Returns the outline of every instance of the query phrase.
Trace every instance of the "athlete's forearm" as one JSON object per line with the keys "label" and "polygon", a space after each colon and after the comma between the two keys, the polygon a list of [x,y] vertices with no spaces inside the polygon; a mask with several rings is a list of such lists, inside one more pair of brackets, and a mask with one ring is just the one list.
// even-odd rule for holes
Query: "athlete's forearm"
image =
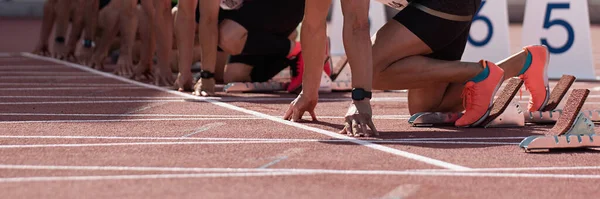
{"label": "athlete's forearm", "polygon": [[137,24],[136,26],[137,21],[136,6],[137,0],[122,0],[123,4],[121,8],[121,12],[119,18],[120,23],[119,24],[119,28],[121,32],[121,45],[120,56],[131,56],[132,54],[133,45],[135,41],[135,35],[137,28]]}
{"label": "athlete's forearm", "polygon": [[40,39],[39,44],[47,46],[48,42],[52,29],[54,25],[55,17],[54,6],[56,5],[57,1],[58,0],[50,0],[46,2],[44,6],[44,10],[42,26],[40,34]]}
{"label": "athlete's forearm", "polygon": [[305,15],[301,30],[301,44],[303,49],[304,67],[302,90],[302,94],[310,98],[318,96],[318,92],[325,59],[326,41],[326,18],[331,2],[320,0],[307,0],[306,3]]}
{"label": "athlete's forearm", "polygon": [[93,41],[95,40],[99,10],[99,0],[83,0],[84,7],[85,11],[83,14],[84,32],[83,39],[89,41]]}
{"label": "athlete's forearm", "polygon": [[369,0],[342,0],[342,9],[344,17],[343,32],[343,41],[347,57],[353,74],[361,74],[359,75],[352,75],[352,86],[355,88],[362,88],[368,91],[372,90],[372,75],[373,71],[372,56],[372,49],[371,45],[368,13],[369,11]]}
{"label": "athlete's forearm", "polygon": [[56,16],[55,21],[56,19],[55,37],[64,39],[66,36],[67,31],[69,22],[69,13],[70,4],[74,0],[58,0],[56,5],[54,7],[55,12]]}
{"label": "athlete's forearm", "polygon": [[175,26],[176,40],[178,52],[178,65],[179,73],[183,76],[191,78],[191,67],[193,60],[193,52],[192,48],[194,47],[195,39],[195,17],[195,9],[197,5],[197,1],[183,1],[179,2],[175,18],[176,24]]}
{"label": "athlete's forearm", "polygon": [[199,27],[200,43],[202,51],[202,69],[211,72],[215,73],[217,53],[218,37],[218,26],[219,0],[200,0],[200,14]]}
{"label": "athlete's forearm", "polygon": [[84,10],[80,8],[86,3],[83,2],[87,0],[75,0],[73,5],[71,5],[71,10],[73,11],[72,22],[72,26],[71,30],[67,44],[71,51],[74,51],[76,47],[77,43],[81,37],[82,33],[83,25],[83,20]]}

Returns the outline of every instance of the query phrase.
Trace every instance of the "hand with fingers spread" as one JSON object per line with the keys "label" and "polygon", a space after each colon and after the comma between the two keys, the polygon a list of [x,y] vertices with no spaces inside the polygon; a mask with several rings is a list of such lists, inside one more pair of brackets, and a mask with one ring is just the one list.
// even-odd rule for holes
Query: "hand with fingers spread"
{"label": "hand with fingers spread", "polygon": [[[365,136],[363,137],[378,136],[379,134],[372,120],[372,111],[369,99],[366,98],[358,101],[354,100],[350,106],[345,116],[345,125],[344,129],[339,133],[346,134],[349,136],[360,137]],[[368,127],[372,130],[369,132]]]}
{"label": "hand with fingers spread", "polygon": [[130,55],[124,54],[120,54],[117,63],[117,69],[113,72],[117,75],[118,75],[130,78],[134,76],[133,69],[134,68],[132,59]]}
{"label": "hand with fingers spread", "polygon": [[314,111],[318,102],[318,96],[314,97],[307,96],[302,93],[300,93],[297,98],[293,101],[291,103],[288,109],[285,114],[284,119],[286,120],[290,120],[294,122],[297,122],[301,120],[305,112],[309,112],[311,116],[313,121],[317,121],[317,119],[316,115]]}
{"label": "hand with fingers spread", "polygon": [[216,82],[214,78],[202,78],[195,84],[194,88],[194,92],[192,94],[194,95],[207,97],[208,96],[214,96],[215,94],[215,88]]}
{"label": "hand with fingers spread", "polygon": [[155,69],[153,72],[154,84],[157,86],[165,86],[169,87],[174,85],[175,81],[175,78],[170,68],[166,66],[162,67],[158,66],[153,69]]}

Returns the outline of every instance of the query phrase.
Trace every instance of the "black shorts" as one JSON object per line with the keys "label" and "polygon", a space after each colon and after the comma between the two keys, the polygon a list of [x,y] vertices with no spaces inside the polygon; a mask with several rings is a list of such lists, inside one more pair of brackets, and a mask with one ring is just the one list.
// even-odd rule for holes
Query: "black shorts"
{"label": "black shorts", "polygon": [[[297,27],[304,17],[305,0],[255,0],[251,1],[246,1],[240,9],[236,10],[226,10],[220,9],[219,14],[219,23],[226,18],[234,21],[241,25],[249,31],[254,31],[267,32],[278,35],[289,36]],[[196,8],[196,21],[198,24],[200,15],[199,7]]]}
{"label": "black shorts", "polygon": [[229,59],[229,63],[241,63],[246,64],[252,66],[252,70],[250,76],[252,82],[264,82],[268,81],[284,69],[289,66],[290,60],[283,56],[277,55],[232,55]]}
{"label": "black shorts", "polygon": [[110,3],[111,0],[99,0],[99,10],[101,10]]}
{"label": "black shorts", "polygon": [[479,9],[482,0],[413,0],[407,7],[396,15],[394,19],[406,27],[432,49],[433,53],[425,56],[437,59],[454,61],[461,59],[468,39],[472,20]]}

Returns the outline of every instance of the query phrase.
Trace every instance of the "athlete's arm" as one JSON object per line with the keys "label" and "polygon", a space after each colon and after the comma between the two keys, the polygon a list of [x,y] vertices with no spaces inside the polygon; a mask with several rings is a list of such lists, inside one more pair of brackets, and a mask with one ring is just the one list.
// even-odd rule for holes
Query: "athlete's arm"
{"label": "athlete's arm", "polygon": [[343,33],[343,40],[344,46],[352,72],[355,74],[362,74],[360,75],[352,75],[352,84],[353,88],[361,88],[371,92],[372,86],[372,72],[373,68],[372,57],[372,44],[370,38],[370,31],[368,14],[369,10],[369,0],[341,0],[342,11],[344,16]]}
{"label": "athlete's arm", "polygon": [[70,5],[70,12],[72,12],[73,13],[72,18],[72,26],[68,41],[67,42],[68,51],[67,52],[66,59],[72,61],[76,61],[74,60],[70,60],[75,58],[74,56],[77,45],[77,43],[80,39],[82,34],[83,24],[83,17],[85,10],[80,8],[84,5],[86,0],[74,0],[72,5]]}
{"label": "athlete's arm", "polygon": [[95,38],[97,26],[98,17],[99,13],[99,0],[83,0],[84,2],[84,7],[86,11],[85,12],[83,16],[83,20],[85,25],[84,28],[84,36],[83,34],[84,45],[87,41],[88,47],[91,45]]}
{"label": "athlete's arm", "polygon": [[318,97],[318,93],[326,52],[325,54],[326,46],[326,31],[327,27],[326,22],[326,18],[332,1],[320,0],[306,0],[305,9],[305,15],[301,29],[301,45],[303,49],[303,55],[305,66],[303,78],[302,95],[310,99],[316,100]]}
{"label": "athlete's arm", "polygon": [[44,9],[42,27],[40,32],[39,41],[37,46],[33,53],[38,54],[45,56],[49,56],[50,55],[48,49],[48,43],[51,32],[54,25],[55,17],[54,6],[56,5],[57,1],[58,0],[48,0],[44,5]]}
{"label": "athlete's arm", "polygon": [[[199,3],[200,12],[199,27],[200,44],[202,51],[202,57],[201,61],[202,65],[202,70],[208,72],[215,73],[216,65],[217,54],[218,38],[218,16],[220,4],[220,0],[200,0]],[[209,95],[214,94],[214,78],[212,79],[200,79],[201,83],[201,87],[197,94],[202,95]]]}

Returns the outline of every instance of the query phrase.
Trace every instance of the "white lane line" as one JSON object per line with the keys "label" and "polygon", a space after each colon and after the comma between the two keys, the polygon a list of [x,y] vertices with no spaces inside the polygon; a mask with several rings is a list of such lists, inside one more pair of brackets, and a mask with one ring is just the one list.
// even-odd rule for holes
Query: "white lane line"
{"label": "white lane line", "polygon": [[[93,83],[6,83],[0,82],[0,86],[52,86],[60,86],[81,87],[86,87],[84,86],[91,87],[124,87],[131,86],[131,84],[105,84],[97,83],[99,84]],[[13,96],[16,97],[30,97],[28,96]],[[58,97],[63,97],[61,96],[55,96]],[[6,97],[10,97],[12,96],[8,96]]]}
{"label": "white lane line", "polygon": [[35,96],[20,95],[16,96],[0,96],[0,98],[10,98],[8,99],[21,98],[42,99],[183,99],[181,100],[186,99],[188,98],[182,97],[156,96]]}
{"label": "white lane line", "polygon": [[133,119],[116,119],[94,120],[29,120],[7,121],[0,121],[0,124],[20,124],[43,123],[95,123],[116,122],[141,122],[164,121],[191,121],[214,120],[242,120],[240,121],[247,120],[262,120],[265,118],[254,118],[242,117],[238,118],[230,117],[223,118],[155,118]]}
{"label": "white lane line", "polygon": [[219,173],[204,173],[182,174],[159,174],[137,175],[115,175],[93,176],[70,176],[26,177],[20,177],[0,178],[0,183],[31,182],[45,182],[68,181],[81,181],[104,180],[129,180],[152,179],[167,179],[190,178],[205,178],[228,177],[248,177],[271,176],[309,175],[384,175],[389,176],[393,175],[398,176],[434,176],[438,177],[442,176],[449,177],[486,177],[517,178],[541,178],[564,179],[600,179],[600,175],[566,174],[557,174],[501,173],[481,173],[459,172],[434,172],[412,171],[380,171],[324,170],[306,170],[302,171],[286,171],[264,172]]}
{"label": "white lane line", "polygon": [[379,199],[401,199],[405,198],[410,197],[417,193],[420,187],[420,185],[416,184],[403,184],[396,187],[392,190],[390,191],[381,198]]}
{"label": "white lane line", "polygon": [[[30,70],[49,69],[70,69],[69,67],[62,65],[0,65],[0,70],[5,70],[3,71],[10,70]],[[6,61],[6,59],[5,59],[1,61]]]}
{"label": "white lane line", "polygon": [[50,113],[0,113],[0,116],[47,116],[80,117],[197,117],[195,118],[204,117],[209,117],[225,118],[229,117],[238,118],[256,118],[255,116],[247,115],[208,115],[186,114],[72,114],[62,113],[58,114]]}
{"label": "white lane line", "polygon": [[[477,168],[467,171],[468,172],[495,172],[514,171],[550,171],[571,170],[600,170],[600,166],[574,166],[568,167],[564,166],[566,167],[533,167],[511,168]],[[441,171],[439,170],[418,170],[421,171]]]}
{"label": "white lane line", "polygon": [[215,123],[211,123],[204,125],[197,129],[196,129],[192,132],[183,136],[184,137],[190,137],[197,134],[211,129],[212,128],[213,128],[226,125],[227,124],[222,122],[219,122]]}
{"label": "white lane line", "polygon": [[[118,140],[214,140],[237,141],[275,141],[279,140],[284,141],[296,141],[335,142],[349,142],[348,140],[340,139],[299,139],[277,138],[225,138],[203,137],[131,137],[109,136],[44,136],[32,135],[34,136],[26,135],[0,135],[0,139],[95,139]],[[511,140],[509,139],[521,140],[526,137],[488,137],[486,138],[466,137],[464,138],[408,138],[396,139],[374,140],[372,141],[433,141],[456,140]]]}
{"label": "white lane line", "polygon": [[0,80],[5,79],[93,79],[103,79],[107,77],[97,76],[84,76],[78,75],[76,76],[0,76]]}
{"label": "white lane line", "polygon": [[350,137],[334,132],[318,128],[312,127],[302,124],[285,120],[280,117],[275,117],[255,111],[250,110],[226,103],[214,100],[207,99],[189,94],[171,90],[164,88],[139,82],[112,74],[99,71],[80,65],[50,58],[39,56],[29,53],[22,53],[23,56],[36,59],[43,60],[65,65],[105,77],[111,78],[136,85],[142,86],[173,94],[179,96],[193,98],[199,100],[204,100],[215,105],[227,108],[273,121],[283,124],[329,136],[334,138],[343,139],[349,139],[356,144],[399,156],[433,165],[444,168],[456,170],[467,170],[471,168],[463,166],[416,154],[377,144],[371,142]]}
{"label": "white lane line", "polygon": [[104,104],[123,103],[153,103],[174,102],[185,102],[185,100],[110,100],[106,101],[98,100],[99,101],[95,100],[91,101],[51,101],[29,102],[0,102],[0,105],[32,105],[53,104]]}
{"label": "white lane line", "polygon": [[117,90],[124,89],[128,90],[137,89],[148,89],[146,88],[135,86],[108,86],[106,87],[40,87],[30,88],[26,87],[10,88],[0,88],[0,91],[38,91],[59,90],[100,90],[98,89],[107,90]]}
{"label": "white lane line", "polygon": [[0,183],[31,182],[45,182],[68,181],[82,181],[105,180],[129,180],[152,179],[165,179],[188,178],[201,178],[244,177],[253,177],[274,176],[297,175],[308,175],[313,173],[284,172],[274,172],[270,173],[221,173],[199,174],[160,174],[138,175],[115,175],[93,176],[76,176],[54,177],[26,177],[4,178],[0,178]]}
{"label": "white lane line", "polygon": [[96,166],[88,165],[84,166],[72,165],[31,165],[9,164],[0,164],[0,169],[36,170],[77,170],[100,171],[118,171],[167,172],[309,172],[332,173],[357,174],[363,173],[364,174],[392,174],[398,172],[442,172],[465,173],[472,173],[497,171],[541,171],[580,170],[600,170],[600,166],[583,166],[561,167],[534,167],[512,168],[474,168],[473,170],[465,171],[454,171],[447,169],[395,170],[347,170],[325,169],[282,168],[215,168],[193,167],[167,167],[145,166]]}

